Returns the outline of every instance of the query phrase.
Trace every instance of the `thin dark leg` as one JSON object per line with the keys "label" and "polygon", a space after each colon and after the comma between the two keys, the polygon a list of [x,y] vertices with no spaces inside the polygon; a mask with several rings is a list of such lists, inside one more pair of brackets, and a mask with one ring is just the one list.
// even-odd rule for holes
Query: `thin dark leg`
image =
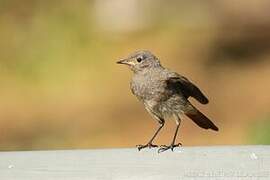
{"label": "thin dark leg", "polygon": [[175,141],[177,136],[181,121],[179,117],[177,115],[177,122],[176,120],[177,124],[173,139],[171,143],[171,145],[167,146],[166,145],[162,145],[160,149],[159,148],[158,153],[164,152],[165,151],[169,149],[171,149],[173,151],[174,148],[177,147],[178,147],[182,145],[181,143],[175,144]]}
{"label": "thin dark leg", "polygon": [[160,125],[158,129],[156,131],[153,136],[149,141],[147,144],[143,145],[137,145],[137,147],[139,151],[144,148],[149,147],[149,148],[153,147],[157,147],[159,146],[155,145],[152,143],[155,138],[162,128],[164,126],[165,122],[163,119],[160,119],[160,121],[158,121]]}
{"label": "thin dark leg", "polygon": [[174,144],[177,136],[180,125],[181,124],[177,124],[177,125],[174,135],[173,139],[172,144]]}
{"label": "thin dark leg", "polygon": [[150,139],[149,143],[152,143],[155,138],[164,125],[164,119],[160,124],[159,128],[157,130],[151,139]]}

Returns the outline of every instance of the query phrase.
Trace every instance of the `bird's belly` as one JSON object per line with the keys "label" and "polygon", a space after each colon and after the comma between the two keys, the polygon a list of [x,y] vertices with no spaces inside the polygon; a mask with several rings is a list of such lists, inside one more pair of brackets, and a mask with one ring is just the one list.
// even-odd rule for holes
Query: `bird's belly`
{"label": "bird's belly", "polygon": [[146,104],[148,104],[148,108],[150,106],[151,109],[160,116],[164,118],[167,118],[175,114],[180,114],[184,111],[183,110],[185,107],[186,102],[182,97],[178,96],[172,96],[165,100],[156,101],[156,99],[149,100]]}

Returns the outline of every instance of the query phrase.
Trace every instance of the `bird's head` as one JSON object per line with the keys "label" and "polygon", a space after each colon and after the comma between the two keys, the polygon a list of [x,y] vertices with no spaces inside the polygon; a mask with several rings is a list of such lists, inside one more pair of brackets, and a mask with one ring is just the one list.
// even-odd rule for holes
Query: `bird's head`
{"label": "bird's head", "polygon": [[160,66],[160,63],[157,57],[153,55],[150,51],[143,50],[141,51],[137,51],[131,54],[126,58],[116,62],[119,64],[124,64],[129,66],[132,71],[137,72],[141,71],[147,68],[158,67]]}

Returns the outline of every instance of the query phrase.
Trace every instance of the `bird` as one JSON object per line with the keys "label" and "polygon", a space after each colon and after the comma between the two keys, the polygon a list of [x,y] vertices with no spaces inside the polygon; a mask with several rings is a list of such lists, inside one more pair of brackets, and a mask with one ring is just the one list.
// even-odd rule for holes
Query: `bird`
{"label": "bird", "polygon": [[[175,147],[183,146],[181,143],[175,143],[179,128],[181,123],[182,115],[185,115],[191,119],[195,124],[204,129],[210,129],[216,131],[220,130],[213,122],[195,107],[189,100],[190,96],[202,104],[208,104],[209,100],[208,99],[197,86],[185,77],[162,66],[158,57],[149,51],[147,50],[140,50],[132,53],[126,58],[118,60],[116,64],[123,64],[128,66],[133,71],[133,75],[130,84],[131,91],[143,104],[145,108],[153,118],[157,121],[159,125],[153,136],[151,138],[146,144],[136,146],[140,152],[141,149],[148,148],[159,147],[158,152],[163,152],[170,149],[173,151]],[[163,145],[159,146],[152,143],[160,131],[164,126],[166,118],[167,119],[171,117],[174,117],[176,123],[176,127],[172,141],[169,145]]]}

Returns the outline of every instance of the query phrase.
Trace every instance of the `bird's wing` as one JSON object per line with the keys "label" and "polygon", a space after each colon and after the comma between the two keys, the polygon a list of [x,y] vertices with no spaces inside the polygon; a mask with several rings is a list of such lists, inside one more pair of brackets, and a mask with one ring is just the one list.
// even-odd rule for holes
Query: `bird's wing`
{"label": "bird's wing", "polygon": [[185,96],[187,98],[191,96],[192,97],[199,101],[199,102],[203,104],[207,104],[209,102],[206,96],[201,92],[199,88],[187,79],[187,78],[176,73],[171,73],[167,79],[166,80],[167,87],[171,89],[172,88],[177,90],[178,91],[182,92]]}

